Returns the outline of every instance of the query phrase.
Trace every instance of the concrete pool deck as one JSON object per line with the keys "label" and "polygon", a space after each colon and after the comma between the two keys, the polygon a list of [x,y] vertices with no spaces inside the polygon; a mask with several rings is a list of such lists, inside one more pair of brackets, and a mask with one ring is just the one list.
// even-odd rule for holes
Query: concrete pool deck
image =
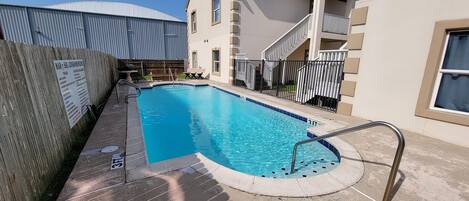
{"label": "concrete pool deck", "polygon": [[[296,178],[278,178],[274,179],[251,175],[228,168],[211,160],[200,153],[196,153],[155,163],[149,164],[146,159],[146,151],[144,142],[139,109],[136,99],[128,100],[128,125],[126,155],[128,159],[126,163],[127,181],[134,181],[176,170],[188,168],[193,171],[208,175],[224,185],[246,192],[255,194],[271,196],[300,197],[304,197],[328,194],[342,190],[358,182],[363,175],[364,169],[361,157],[357,151],[349,144],[337,138],[327,140],[328,144],[331,144],[337,152],[341,160],[337,167],[327,172],[312,176]],[[274,107],[297,117],[300,116],[315,126],[308,129],[308,132],[317,133],[320,131],[338,129],[344,126],[334,122],[314,115],[305,113],[271,103],[255,97],[233,91],[223,86],[217,85],[210,83],[211,86],[228,93],[238,96],[243,96],[243,98]],[[194,87],[207,86],[207,84],[175,83],[185,85],[189,84]],[[166,83],[154,83],[150,86],[166,85]],[[130,89],[129,93],[135,93],[135,89]],[[308,138],[306,129],[304,139]],[[199,166],[206,167],[200,170]]]}
{"label": "concrete pool deck", "polygon": [[[94,129],[84,149],[73,170],[60,195],[59,200],[381,200],[395,149],[396,144],[393,136],[386,129],[376,128],[363,131],[358,134],[340,137],[356,148],[362,157],[365,166],[363,178],[352,186],[338,192],[326,195],[301,198],[293,198],[262,196],[237,190],[222,184],[216,179],[195,171],[181,170],[173,171],[139,180],[129,181],[125,172],[125,168],[110,170],[111,158],[114,153],[123,153],[126,147],[127,107],[122,100],[118,105],[115,96],[111,96]],[[397,179],[396,187],[395,200],[469,200],[469,149],[437,140],[413,133],[404,131],[407,143]],[[239,93],[251,96],[289,108],[318,116],[334,121],[346,126],[366,122],[358,118],[342,116],[266,95],[259,94],[255,92],[218,83],[214,83]],[[117,145],[121,148],[117,152],[108,154],[92,152],[107,145]],[[121,93],[125,93],[125,87],[121,87]],[[126,161],[135,159],[125,157]],[[199,167],[206,169],[210,167]]]}

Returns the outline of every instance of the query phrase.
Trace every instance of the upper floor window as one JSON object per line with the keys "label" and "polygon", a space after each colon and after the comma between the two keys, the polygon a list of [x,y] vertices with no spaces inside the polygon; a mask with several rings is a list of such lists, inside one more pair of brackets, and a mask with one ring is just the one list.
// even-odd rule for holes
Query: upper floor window
{"label": "upper floor window", "polygon": [[191,29],[192,33],[198,32],[197,31],[197,20],[196,11],[193,11],[190,16],[191,16]]}
{"label": "upper floor window", "polygon": [[432,97],[431,107],[435,109],[469,115],[469,91],[468,93],[469,85],[469,30],[463,31],[452,31],[447,34],[445,48],[442,56],[443,60],[439,67]]}
{"label": "upper floor window", "polygon": [[212,0],[212,24],[215,24],[220,22],[221,20],[221,9],[220,0]]}

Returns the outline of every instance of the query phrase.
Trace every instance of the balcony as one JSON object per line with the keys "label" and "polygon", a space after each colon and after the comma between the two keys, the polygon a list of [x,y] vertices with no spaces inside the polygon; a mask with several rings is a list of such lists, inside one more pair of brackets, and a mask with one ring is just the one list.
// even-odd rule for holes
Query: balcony
{"label": "balcony", "polygon": [[332,33],[336,34],[347,35],[348,31],[349,19],[343,16],[333,14],[329,13],[324,13],[323,19],[322,30],[323,32]]}

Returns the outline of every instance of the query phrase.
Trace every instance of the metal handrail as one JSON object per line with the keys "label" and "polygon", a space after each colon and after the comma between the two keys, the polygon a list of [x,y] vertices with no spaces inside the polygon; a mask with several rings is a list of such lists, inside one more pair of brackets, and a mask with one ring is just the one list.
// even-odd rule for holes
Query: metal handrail
{"label": "metal handrail", "polygon": [[173,76],[173,74],[171,68],[168,68],[169,70],[170,75],[172,83],[174,84],[175,80]]}
{"label": "metal handrail", "polygon": [[297,150],[298,146],[304,144],[313,142],[321,140],[328,138],[337,136],[352,132],[369,128],[373,127],[382,126],[386,127],[392,130],[398,139],[398,145],[390,172],[385,190],[385,192],[383,197],[383,201],[390,201],[391,199],[392,188],[394,184],[395,178],[397,174],[399,166],[403,153],[405,145],[405,140],[403,135],[397,127],[390,123],[382,121],[374,121],[360,125],[333,131],[325,135],[319,136],[314,138],[301,141],[298,142],[294,145],[291,166],[291,172],[289,173],[294,173],[296,160]]}
{"label": "metal handrail", "polygon": [[128,102],[128,98],[137,97],[141,95],[141,88],[137,85],[125,79],[119,79],[116,86],[117,102],[119,102],[119,91],[118,89],[119,85],[127,85],[132,87],[136,89],[137,90],[137,94],[129,94],[125,96],[126,103]]}

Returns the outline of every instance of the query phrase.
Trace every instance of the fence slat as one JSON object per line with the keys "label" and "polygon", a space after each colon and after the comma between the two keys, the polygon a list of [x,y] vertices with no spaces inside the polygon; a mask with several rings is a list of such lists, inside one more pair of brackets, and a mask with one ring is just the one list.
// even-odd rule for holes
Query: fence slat
{"label": "fence slat", "polygon": [[97,105],[104,101],[117,79],[117,60],[111,56],[100,52],[82,49],[74,49],[56,48],[18,44],[4,41],[0,41],[0,87],[0,148],[0,200],[37,200],[61,167],[62,161],[71,148],[74,137],[88,128],[91,119],[85,115],[72,129],[69,126],[53,63],[54,60],[73,59],[84,59],[85,65],[87,82],[91,103]]}

